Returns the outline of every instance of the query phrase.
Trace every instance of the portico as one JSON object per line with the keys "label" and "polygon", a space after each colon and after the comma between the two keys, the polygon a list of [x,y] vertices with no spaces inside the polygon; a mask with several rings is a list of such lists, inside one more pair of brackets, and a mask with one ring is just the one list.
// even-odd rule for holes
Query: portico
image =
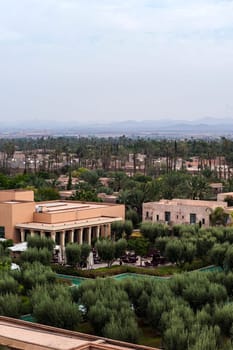
{"label": "portico", "polygon": [[48,237],[54,240],[55,243],[63,247],[68,243],[76,243],[81,244],[86,243],[90,245],[92,244],[92,242],[102,238],[110,237],[111,233],[111,222],[122,220],[120,217],[116,218],[101,217],[93,219],[62,223],[54,224],[46,224],[34,222],[15,225],[20,235],[20,241],[23,242],[25,241],[28,235],[33,236],[36,234],[42,237]]}

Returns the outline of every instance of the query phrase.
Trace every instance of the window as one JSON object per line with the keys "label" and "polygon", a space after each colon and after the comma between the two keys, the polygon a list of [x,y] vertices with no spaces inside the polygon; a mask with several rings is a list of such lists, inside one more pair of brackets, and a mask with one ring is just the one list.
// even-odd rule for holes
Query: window
{"label": "window", "polygon": [[5,238],[5,227],[4,226],[0,226],[0,238]]}
{"label": "window", "polygon": [[203,217],[202,222],[202,224],[205,225],[205,219]]}
{"label": "window", "polygon": [[156,220],[159,221],[159,215],[156,215]]}
{"label": "window", "polygon": [[192,213],[190,213],[190,224],[195,224],[196,222],[196,214]]}
{"label": "window", "polygon": [[171,213],[167,211],[165,211],[165,221],[168,222],[169,222],[171,217]]}
{"label": "window", "polygon": [[146,218],[150,217],[149,216],[149,212],[147,210],[146,212]]}

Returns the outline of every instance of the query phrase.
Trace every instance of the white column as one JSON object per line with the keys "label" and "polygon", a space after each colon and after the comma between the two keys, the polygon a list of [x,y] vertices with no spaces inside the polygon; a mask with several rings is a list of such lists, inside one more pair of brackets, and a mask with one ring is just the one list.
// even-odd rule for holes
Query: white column
{"label": "white column", "polygon": [[97,240],[99,240],[100,234],[100,226],[99,224],[96,228],[96,236]]}
{"label": "white column", "polygon": [[70,232],[70,242],[73,243],[74,241],[74,230],[73,228]]}
{"label": "white column", "polygon": [[40,233],[40,237],[45,237],[45,233],[44,230],[41,230]]}
{"label": "white column", "polygon": [[53,232],[51,232],[51,238],[55,243],[56,239],[56,234],[53,230]]}
{"label": "white column", "polygon": [[83,243],[83,228],[80,228],[78,232],[78,242],[81,246]]}
{"label": "white column", "polygon": [[92,227],[88,227],[88,244],[91,245],[91,233]]}
{"label": "white column", "polygon": [[60,246],[63,247],[65,246],[65,231],[64,230],[60,232]]}
{"label": "white column", "polygon": [[22,242],[26,241],[25,240],[25,233],[24,229],[20,229],[21,241]]}
{"label": "white column", "polygon": [[34,230],[30,230],[30,234],[32,238],[35,234]]}

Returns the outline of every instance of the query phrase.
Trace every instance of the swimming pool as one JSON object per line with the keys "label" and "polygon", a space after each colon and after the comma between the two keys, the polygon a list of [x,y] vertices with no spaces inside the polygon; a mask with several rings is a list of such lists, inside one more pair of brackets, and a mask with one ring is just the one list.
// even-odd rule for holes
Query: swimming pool
{"label": "swimming pool", "polygon": [[[142,274],[132,273],[124,273],[116,275],[109,277],[119,281],[129,278],[136,279],[144,278],[148,278],[160,280],[164,280],[165,281],[171,278],[173,276],[158,276]],[[79,277],[62,274],[57,274],[56,276],[61,279],[63,279],[71,281],[72,285],[77,286],[78,286],[83,282],[88,280],[92,280],[89,278]],[[221,267],[219,266],[212,265],[210,266],[204,267],[197,270],[191,271],[189,272],[199,272],[197,271],[204,272],[219,272],[223,271]]]}
{"label": "swimming pool", "polygon": [[[109,277],[119,281],[129,278],[137,279],[142,278],[148,278],[160,280],[167,280],[171,278],[173,276],[158,276],[142,274],[132,273],[124,273],[116,275]],[[73,285],[78,286],[83,282],[88,280],[92,280],[89,278],[79,277],[62,274],[57,274],[57,277],[61,279],[65,279],[71,281]],[[219,266],[212,265],[210,266],[205,267],[189,272],[199,272],[197,271],[204,272],[219,272],[223,271],[221,267]]]}
{"label": "swimming pool", "polygon": [[206,272],[221,272],[223,271],[222,267],[213,265],[205,267],[195,270],[193,271]]}
{"label": "swimming pool", "polygon": [[165,277],[150,275],[143,274],[129,273],[124,273],[122,274],[117,275],[110,277],[120,281],[125,279],[128,278],[138,279],[141,278],[149,278],[161,280],[166,280],[172,277],[168,276],[170,277]]}
{"label": "swimming pool", "polygon": [[83,282],[90,279],[82,277],[80,277],[73,276],[62,274],[56,274],[57,278],[62,279],[68,280],[72,282],[72,285],[74,285],[78,286]]}

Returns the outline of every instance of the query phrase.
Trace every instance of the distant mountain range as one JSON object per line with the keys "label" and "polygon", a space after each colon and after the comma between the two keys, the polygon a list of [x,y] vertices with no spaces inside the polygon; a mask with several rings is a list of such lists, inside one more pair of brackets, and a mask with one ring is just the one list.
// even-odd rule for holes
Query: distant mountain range
{"label": "distant mountain range", "polygon": [[224,119],[219,119],[207,117],[194,121],[189,121],[169,119],[163,120],[148,120],[138,121],[132,120],[104,123],[81,123],[78,121],[56,121],[56,123],[49,121],[39,120],[12,123],[2,122],[0,129],[1,134],[5,132],[7,133],[20,132],[36,132],[48,134],[71,135],[96,135],[111,136],[123,134],[128,135],[141,136],[171,135],[176,136],[186,135],[191,136],[204,135],[208,136],[233,135],[233,119],[226,118]]}

